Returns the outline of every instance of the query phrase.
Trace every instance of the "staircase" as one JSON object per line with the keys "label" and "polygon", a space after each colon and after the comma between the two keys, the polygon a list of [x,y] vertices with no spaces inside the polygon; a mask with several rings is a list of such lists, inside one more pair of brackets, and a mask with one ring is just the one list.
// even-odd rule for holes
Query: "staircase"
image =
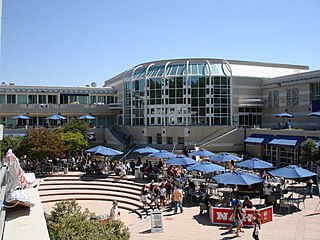
{"label": "staircase", "polygon": [[112,202],[117,199],[119,208],[135,214],[140,218],[146,218],[149,214],[150,209],[144,209],[140,200],[140,191],[143,185],[144,184],[135,182],[134,179],[122,179],[118,176],[112,175],[96,175],[80,174],[74,173],[76,174],[60,175],[54,175],[45,177],[39,187],[39,193],[42,205],[51,204],[63,200],[94,201],[105,201]]}

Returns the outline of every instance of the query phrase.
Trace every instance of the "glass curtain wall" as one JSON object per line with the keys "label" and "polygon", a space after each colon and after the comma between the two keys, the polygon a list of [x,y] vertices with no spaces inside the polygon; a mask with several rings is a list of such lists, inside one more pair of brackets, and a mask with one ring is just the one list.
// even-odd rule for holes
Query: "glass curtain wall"
{"label": "glass curtain wall", "polygon": [[181,125],[185,126],[190,125],[230,125],[230,77],[223,75],[221,68],[221,64],[208,65],[207,63],[192,63],[187,66],[187,62],[184,64],[179,64],[155,65],[147,67],[139,67],[127,74],[124,78],[124,125],[132,125],[136,126],[151,125]]}

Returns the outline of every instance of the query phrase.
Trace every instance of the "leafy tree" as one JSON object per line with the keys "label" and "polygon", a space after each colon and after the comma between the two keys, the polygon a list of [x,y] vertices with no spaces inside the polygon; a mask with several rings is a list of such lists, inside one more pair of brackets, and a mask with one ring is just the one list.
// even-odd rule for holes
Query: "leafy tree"
{"label": "leafy tree", "polygon": [[65,133],[70,132],[75,133],[80,132],[85,137],[90,127],[89,128],[89,124],[84,121],[77,118],[71,118],[68,123],[63,125],[63,130]]}
{"label": "leafy tree", "polygon": [[47,225],[50,239],[57,240],[71,239],[74,240],[80,240],[84,239],[89,240],[125,240],[130,239],[130,233],[128,228],[120,221],[109,221],[104,223],[100,223],[96,220],[89,219],[95,215],[87,209],[82,213],[81,208],[75,200],[70,201],[68,200],[63,200],[55,204],[51,213],[51,216],[47,217]]}
{"label": "leafy tree", "polygon": [[315,141],[312,139],[308,139],[302,143],[301,146],[301,156],[300,158],[303,164],[305,164],[307,163],[308,170],[311,170],[311,163],[316,163],[319,158],[319,153],[318,148]]}
{"label": "leafy tree", "polygon": [[65,149],[63,140],[61,136],[57,131],[51,130],[44,128],[39,128],[37,129],[32,129],[28,131],[26,135],[21,142],[20,148],[19,149],[19,153],[22,155],[26,154],[29,158],[41,160],[47,157],[65,157]]}
{"label": "leafy tree", "polygon": [[87,148],[88,146],[88,142],[86,138],[79,132],[75,133],[71,132],[66,132],[68,133],[63,133],[62,136],[65,146],[66,149],[69,153],[80,152]]}
{"label": "leafy tree", "polygon": [[0,159],[2,159],[2,156],[10,149],[12,149],[14,153],[15,153],[17,149],[19,149],[20,144],[23,138],[22,136],[15,136],[11,135],[13,136],[4,136],[1,145],[1,154]]}

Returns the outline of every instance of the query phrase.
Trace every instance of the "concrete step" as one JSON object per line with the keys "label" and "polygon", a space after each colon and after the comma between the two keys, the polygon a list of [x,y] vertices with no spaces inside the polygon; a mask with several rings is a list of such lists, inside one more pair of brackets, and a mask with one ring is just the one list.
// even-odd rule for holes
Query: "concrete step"
{"label": "concrete step", "polygon": [[67,182],[79,182],[102,183],[109,184],[107,183],[118,184],[124,184],[129,185],[138,189],[141,189],[143,185],[144,184],[134,182],[132,181],[117,179],[112,179],[114,178],[108,179],[83,179],[75,177],[69,177],[63,178],[65,177],[61,177],[53,178],[49,177],[44,179],[43,180],[40,185],[50,184],[52,182],[66,183]]}
{"label": "concrete step", "polygon": [[[113,200],[112,201],[107,199],[90,199],[84,198],[82,199],[78,198],[80,199],[76,199],[77,203],[81,206],[82,206],[82,210],[83,210],[89,206],[90,210],[88,211],[93,212],[97,215],[100,215],[109,213]],[[129,215],[134,214],[139,218],[144,218],[148,217],[149,212],[145,211],[141,208],[127,204],[122,202],[118,204],[119,209],[122,214],[120,215],[124,215],[128,214]],[[60,200],[47,202],[42,203],[43,208],[45,213],[46,214],[50,215],[53,208],[56,203],[62,200],[61,198]],[[96,210],[91,210],[91,209],[95,209]],[[122,208],[123,211],[121,211]]]}
{"label": "concrete step", "polygon": [[55,182],[47,182],[40,184],[39,189],[39,191],[42,191],[42,189],[56,188],[60,186],[65,186],[69,188],[72,186],[80,186],[84,188],[85,187],[89,189],[92,188],[111,188],[115,190],[116,191],[119,189],[125,189],[134,192],[139,192],[140,194],[141,187],[132,186],[128,184],[118,183],[116,183],[94,182],[90,183],[79,181],[59,181]]}
{"label": "concrete step", "polygon": [[42,187],[37,190],[39,190],[39,194],[42,195],[44,191],[45,192],[51,192],[55,191],[55,192],[63,190],[78,190],[80,191],[85,190],[89,191],[90,190],[98,191],[113,192],[132,195],[136,196],[136,195],[140,196],[140,191],[135,189],[131,189],[130,187],[126,186],[108,186],[102,185],[81,184],[83,183],[77,184],[72,184],[68,183],[70,184],[62,184],[64,185],[58,184],[52,184],[44,186],[40,186]]}
{"label": "concrete step", "polygon": [[79,189],[75,188],[73,189],[59,189],[55,191],[53,190],[43,191],[39,192],[41,201],[43,202],[46,198],[47,197],[61,196],[62,195],[77,196],[81,195],[82,196],[89,196],[87,195],[94,196],[100,196],[105,197],[103,196],[127,199],[134,203],[141,206],[140,197],[141,196],[137,195],[129,194],[121,192],[106,191],[102,189],[98,190],[92,189]]}

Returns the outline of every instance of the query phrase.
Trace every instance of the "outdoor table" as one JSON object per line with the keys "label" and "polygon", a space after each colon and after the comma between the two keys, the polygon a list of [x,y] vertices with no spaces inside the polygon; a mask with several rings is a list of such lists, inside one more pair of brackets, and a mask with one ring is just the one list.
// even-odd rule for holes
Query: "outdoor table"
{"label": "outdoor table", "polygon": [[290,198],[285,198],[279,200],[282,201],[280,200],[287,202],[285,203],[296,205],[296,212],[298,209],[299,205],[302,200],[302,198],[296,198],[288,197]]}

